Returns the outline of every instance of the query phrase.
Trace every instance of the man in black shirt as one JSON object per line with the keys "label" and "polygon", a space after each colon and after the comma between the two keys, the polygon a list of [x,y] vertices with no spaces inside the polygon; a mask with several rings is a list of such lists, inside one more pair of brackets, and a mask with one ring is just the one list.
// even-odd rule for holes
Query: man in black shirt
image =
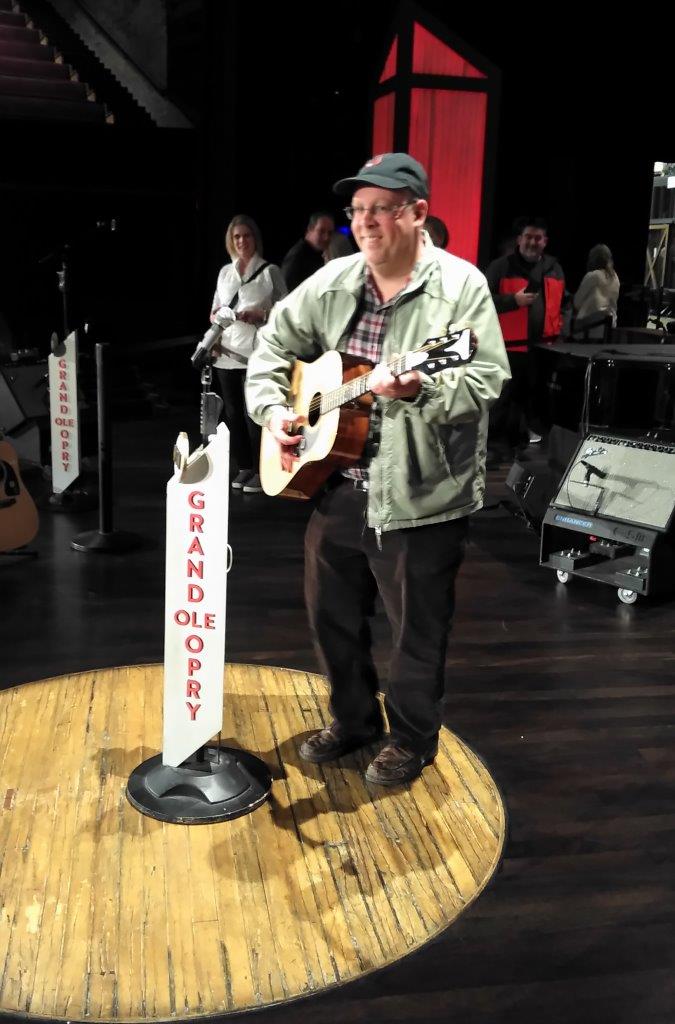
{"label": "man in black shirt", "polygon": [[322,211],[311,214],[304,238],[300,239],[287,253],[281,265],[281,270],[290,292],[308,277],[324,265],[324,254],[332,238],[335,226],[332,215]]}

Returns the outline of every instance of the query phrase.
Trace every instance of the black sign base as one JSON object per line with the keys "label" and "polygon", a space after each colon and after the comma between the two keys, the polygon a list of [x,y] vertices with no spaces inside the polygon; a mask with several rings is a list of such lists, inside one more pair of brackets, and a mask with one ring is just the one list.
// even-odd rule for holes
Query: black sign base
{"label": "black sign base", "polygon": [[50,494],[47,500],[41,504],[41,511],[47,511],[55,513],[73,513],[89,511],[96,509],[98,504],[98,494],[83,489],[69,488],[67,490]]}
{"label": "black sign base", "polygon": [[172,823],[189,824],[212,823],[229,820],[250,812],[262,804],[269,796],[272,780],[269,770],[263,761],[248,752],[226,747],[205,747],[203,761],[192,761],[175,768],[162,764],[162,754],[157,755],[140,764],[130,775],[126,795],[132,805],[140,812],[156,819]]}

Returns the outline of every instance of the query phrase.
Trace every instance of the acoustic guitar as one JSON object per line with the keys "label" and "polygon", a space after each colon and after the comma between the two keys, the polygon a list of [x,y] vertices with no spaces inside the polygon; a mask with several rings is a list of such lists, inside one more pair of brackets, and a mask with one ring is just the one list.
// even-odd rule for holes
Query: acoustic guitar
{"label": "acoustic guitar", "polygon": [[18,460],[14,449],[11,444],[0,437],[0,552],[12,551],[27,545],[36,535],[38,528],[38,514],[34,502],[24,486],[19,470]]}
{"label": "acoustic guitar", "polygon": [[[297,459],[290,473],[281,467],[279,443],[267,429],[263,428],[261,441],[260,478],[265,494],[304,499],[312,497],[333,472],[352,465],[361,459],[368,438],[370,413],[373,400],[369,384],[373,363],[330,350],[310,364],[297,359],[293,367],[288,397],[288,409],[303,416],[305,423],[298,431]],[[469,329],[451,332],[449,327],[445,336],[428,340],[421,348],[397,358],[387,365],[394,377],[417,368],[430,375],[467,363],[472,359],[475,351],[475,341]]]}

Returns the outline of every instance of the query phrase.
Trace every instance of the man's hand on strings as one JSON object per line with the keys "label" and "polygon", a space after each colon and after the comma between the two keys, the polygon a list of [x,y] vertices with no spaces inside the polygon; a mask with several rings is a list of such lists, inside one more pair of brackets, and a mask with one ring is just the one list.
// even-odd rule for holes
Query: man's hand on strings
{"label": "man's hand on strings", "polygon": [[386,364],[380,363],[371,371],[369,383],[371,392],[379,396],[394,399],[402,399],[415,397],[419,393],[421,386],[421,380],[419,372],[415,370],[408,371],[397,377],[393,375]]}
{"label": "man's hand on strings", "polygon": [[305,417],[282,406],[274,406],[267,424],[268,430],[280,445],[280,454],[282,469],[286,472],[292,472],[299,457],[296,448],[300,439],[297,431],[306,421]]}

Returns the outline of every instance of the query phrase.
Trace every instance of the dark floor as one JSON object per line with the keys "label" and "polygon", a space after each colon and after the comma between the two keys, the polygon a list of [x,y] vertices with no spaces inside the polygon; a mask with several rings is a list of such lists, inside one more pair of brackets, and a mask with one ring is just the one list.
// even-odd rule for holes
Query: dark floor
{"label": "dark floor", "polygon": [[[263,1024],[457,1022],[461,1024],[600,1024],[671,1024],[675,1018],[675,687],[673,683],[675,603],[621,605],[611,588],[576,579],[566,587],[538,565],[537,537],[501,508],[476,515],[468,557],[459,579],[457,616],[448,661],[447,724],[479,751],[501,786],[511,821],[503,865],[488,890],[441,938],[396,965],[322,996],[246,1016]],[[78,554],[68,548],[71,537],[96,523],[96,514],[70,516],[42,513],[36,560],[1,557],[0,687],[93,667],[161,660],[163,631],[163,524],[165,483],[171,472],[171,449],[179,426],[194,428],[191,412],[179,417],[172,411],[152,420],[115,426],[116,527],[140,533],[146,544],[139,552],[116,556]],[[317,669],[306,631],[302,600],[302,534],[308,506],[259,496],[232,497],[230,535],[236,561],[229,577],[227,659]],[[376,632],[379,660],[386,659],[386,626],[379,620]],[[499,497],[503,474],[491,475],[492,497]]]}

